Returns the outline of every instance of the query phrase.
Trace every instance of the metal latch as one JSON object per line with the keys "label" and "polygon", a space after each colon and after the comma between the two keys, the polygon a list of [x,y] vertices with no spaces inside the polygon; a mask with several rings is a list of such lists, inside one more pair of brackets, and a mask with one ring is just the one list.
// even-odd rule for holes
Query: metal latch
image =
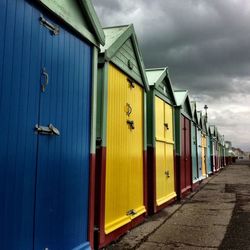
{"label": "metal latch", "polygon": [[169,129],[168,123],[164,123],[164,127],[165,126],[168,131]]}
{"label": "metal latch", "polygon": [[40,23],[45,27],[49,29],[53,35],[58,35],[60,31],[59,27],[53,24],[44,18],[42,14],[40,17]]}
{"label": "metal latch", "polygon": [[130,127],[130,129],[135,129],[134,122],[133,120],[127,120],[127,123]]}
{"label": "metal latch", "polygon": [[35,130],[38,134],[49,135],[54,135],[58,136],[60,135],[60,131],[57,128],[52,125],[54,124],[50,124],[46,127],[47,126],[39,126],[37,123],[35,126]]}
{"label": "metal latch", "polygon": [[102,138],[101,137],[97,137],[96,140],[96,146],[101,146],[102,140]]}
{"label": "metal latch", "polygon": [[136,214],[137,213],[135,209],[132,209],[130,210],[125,214],[129,216],[129,215],[133,215],[132,216]]}
{"label": "metal latch", "polygon": [[168,169],[166,172],[165,170],[165,175],[168,177],[170,177],[170,173]]}
{"label": "metal latch", "polygon": [[134,83],[130,78],[127,78],[127,80],[129,83],[131,88],[135,88],[135,84]]}

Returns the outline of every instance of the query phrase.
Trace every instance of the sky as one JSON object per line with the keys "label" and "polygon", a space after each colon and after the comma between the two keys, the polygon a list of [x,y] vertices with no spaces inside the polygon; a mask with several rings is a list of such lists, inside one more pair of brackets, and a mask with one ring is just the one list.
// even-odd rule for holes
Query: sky
{"label": "sky", "polygon": [[94,5],[103,26],[114,26],[133,23],[134,25],[146,68],[168,67],[174,89],[188,89],[191,100],[197,101],[198,109],[203,110],[204,104],[208,105],[208,123],[217,125],[219,132],[225,136],[225,140],[231,140],[234,147],[239,147],[246,151],[250,151],[250,23],[250,0],[244,0],[128,0],[93,0]]}

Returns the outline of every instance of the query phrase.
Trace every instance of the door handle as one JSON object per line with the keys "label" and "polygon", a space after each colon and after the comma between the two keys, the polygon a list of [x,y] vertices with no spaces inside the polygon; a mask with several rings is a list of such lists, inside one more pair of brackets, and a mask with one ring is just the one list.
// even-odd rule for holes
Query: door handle
{"label": "door handle", "polygon": [[126,112],[127,116],[131,116],[130,115],[132,112],[133,111],[131,105],[128,103],[126,103],[127,111]]}
{"label": "door handle", "polygon": [[46,128],[46,126],[39,126],[37,123],[35,126],[35,130],[38,134],[47,135],[54,135],[58,136],[60,135],[60,131],[55,127],[54,128],[53,124],[49,124]]}
{"label": "door handle", "polygon": [[42,70],[42,74],[45,78],[45,82],[41,85],[42,89],[42,92],[45,92],[46,86],[48,85],[49,81],[49,76],[47,72],[46,71],[45,66]]}

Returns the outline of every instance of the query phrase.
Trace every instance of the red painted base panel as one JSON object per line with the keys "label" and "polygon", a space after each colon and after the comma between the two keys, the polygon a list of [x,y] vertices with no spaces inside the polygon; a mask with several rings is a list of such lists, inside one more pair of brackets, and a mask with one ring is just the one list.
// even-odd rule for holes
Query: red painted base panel
{"label": "red painted base panel", "polygon": [[114,231],[107,235],[103,232],[100,232],[99,235],[99,239],[101,239],[101,240],[98,245],[98,249],[102,248],[108,245],[114,241],[118,240],[119,238],[120,237],[133,228],[140,224],[144,222],[145,218],[145,215],[141,215],[136,218],[131,222]]}
{"label": "red painted base panel", "polygon": [[156,213],[170,205],[174,203],[177,199],[177,197],[175,197],[171,199],[163,204],[159,206],[156,206],[156,210],[155,213]]}
{"label": "red painted base panel", "polygon": [[[144,221],[146,213],[139,216],[129,223],[106,235],[104,231],[105,215],[105,190],[106,168],[106,147],[101,147],[97,148],[96,161],[96,171],[95,182],[96,186],[95,197],[95,228],[96,226],[95,235],[95,239],[94,241],[95,249],[99,249],[104,247],[116,240],[121,236],[131,229]],[[147,202],[147,195],[146,191],[148,186],[146,176],[147,178],[147,153],[145,150],[143,153],[143,176],[144,182],[143,186],[144,192],[143,194],[144,204],[147,210],[146,204]]]}
{"label": "red painted base panel", "polygon": [[95,172],[96,162],[96,158],[95,154],[91,154],[90,157],[90,163],[89,182],[89,223],[88,236],[91,248],[94,248],[94,222],[95,196]]}

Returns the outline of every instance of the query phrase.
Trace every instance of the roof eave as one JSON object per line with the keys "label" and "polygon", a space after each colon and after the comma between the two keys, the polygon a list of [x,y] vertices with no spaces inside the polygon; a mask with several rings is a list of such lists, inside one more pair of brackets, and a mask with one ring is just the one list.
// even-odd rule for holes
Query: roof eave
{"label": "roof eave", "polygon": [[93,5],[91,0],[79,0],[80,2],[81,7],[85,9],[84,10],[87,14],[87,18],[88,18],[95,32],[95,34],[100,44],[103,45],[105,44],[105,36],[104,32],[100,23],[100,21],[96,13]]}

